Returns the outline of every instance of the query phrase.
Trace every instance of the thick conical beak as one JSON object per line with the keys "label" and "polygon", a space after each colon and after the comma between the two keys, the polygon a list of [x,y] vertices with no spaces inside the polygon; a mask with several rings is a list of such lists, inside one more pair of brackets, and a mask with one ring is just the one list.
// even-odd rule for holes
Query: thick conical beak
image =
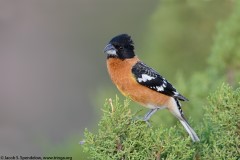
{"label": "thick conical beak", "polygon": [[117,55],[116,50],[116,49],[112,44],[108,44],[104,49],[104,53],[111,55]]}

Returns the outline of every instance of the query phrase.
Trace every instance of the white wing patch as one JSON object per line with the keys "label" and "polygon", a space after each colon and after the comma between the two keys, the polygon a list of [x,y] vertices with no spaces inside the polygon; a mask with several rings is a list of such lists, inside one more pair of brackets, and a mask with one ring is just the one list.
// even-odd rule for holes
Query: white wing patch
{"label": "white wing patch", "polygon": [[166,88],[167,83],[164,79],[163,82],[164,83],[160,86],[153,87],[157,89],[157,91],[164,91],[164,88]]}
{"label": "white wing patch", "polygon": [[[148,86],[152,89],[154,89],[160,92],[165,90],[163,89],[167,87],[167,82],[164,80],[162,85],[160,86]],[[138,78],[139,83],[140,82],[144,81],[142,82],[146,82],[148,80],[154,79],[154,77],[151,77],[147,75],[146,76],[144,75],[143,74],[142,78]]]}
{"label": "white wing patch", "polygon": [[163,88],[165,88],[167,83],[165,82],[167,81],[163,81],[163,85],[162,83]]}
{"label": "white wing patch", "polygon": [[179,95],[179,93],[175,91],[173,91],[174,95]]}
{"label": "white wing patch", "polygon": [[162,86],[156,86],[157,91],[164,91],[164,87]]}
{"label": "white wing patch", "polygon": [[146,81],[154,79],[156,77],[152,77],[146,74],[142,74],[142,78],[138,78],[138,81],[141,82],[146,82]]}

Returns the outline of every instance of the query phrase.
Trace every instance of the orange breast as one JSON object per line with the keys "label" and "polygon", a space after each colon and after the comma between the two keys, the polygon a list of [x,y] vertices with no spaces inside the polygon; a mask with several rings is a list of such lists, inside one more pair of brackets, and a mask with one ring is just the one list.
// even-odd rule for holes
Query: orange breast
{"label": "orange breast", "polygon": [[148,108],[153,108],[157,107],[164,106],[169,102],[170,97],[152,90],[138,83],[133,75],[131,70],[133,65],[135,65],[139,60],[136,56],[135,58],[123,60],[118,59],[114,58],[111,58],[107,60],[107,65],[108,71],[113,82],[124,96],[128,96],[129,97],[133,100]]}

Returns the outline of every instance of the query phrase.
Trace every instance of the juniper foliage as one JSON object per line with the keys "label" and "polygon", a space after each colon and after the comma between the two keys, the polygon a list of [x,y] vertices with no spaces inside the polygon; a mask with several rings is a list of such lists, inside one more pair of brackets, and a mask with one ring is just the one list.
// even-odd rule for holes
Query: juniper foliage
{"label": "juniper foliage", "polygon": [[122,105],[117,97],[113,102],[106,102],[103,108],[104,113],[101,120],[100,120],[97,133],[93,133],[85,129],[85,144],[83,145],[84,151],[88,153],[90,159],[108,160],[112,159],[116,160],[141,159],[184,159],[182,160],[191,159],[240,159],[240,134],[240,113],[238,108],[240,107],[240,88],[235,90],[224,83],[218,90],[210,95],[208,99],[208,103],[204,107],[205,114],[202,116],[203,122],[194,127],[199,135],[201,140],[199,143],[193,143],[184,130],[180,129],[176,126],[167,128],[159,125],[159,128],[149,127],[145,122],[136,119],[136,113],[132,113],[129,107],[129,101],[127,98]]}

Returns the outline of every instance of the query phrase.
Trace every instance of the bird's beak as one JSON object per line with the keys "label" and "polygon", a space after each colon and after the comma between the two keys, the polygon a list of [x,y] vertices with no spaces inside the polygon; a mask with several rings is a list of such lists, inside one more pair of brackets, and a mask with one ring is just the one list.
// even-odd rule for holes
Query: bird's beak
{"label": "bird's beak", "polygon": [[112,44],[108,44],[104,49],[104,53],[111,55],[117,55],[116,50],[116,49]]}

